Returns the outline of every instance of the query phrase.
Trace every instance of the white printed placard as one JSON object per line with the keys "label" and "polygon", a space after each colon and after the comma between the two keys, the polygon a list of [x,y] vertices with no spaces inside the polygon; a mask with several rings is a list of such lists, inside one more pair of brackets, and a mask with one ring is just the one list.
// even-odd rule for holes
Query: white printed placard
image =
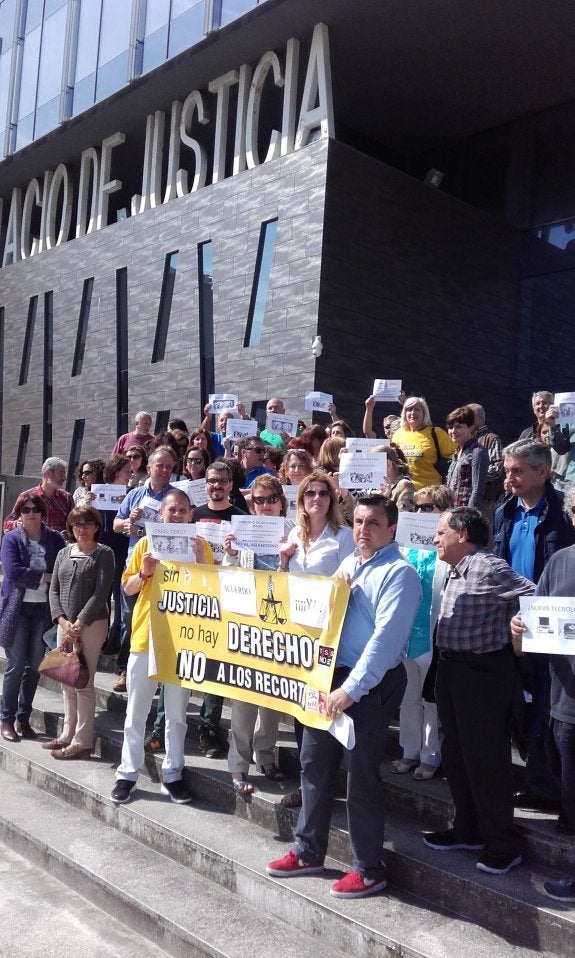
{"label": "white printed placard", "polygon": [[400,394],[402,390],[402,380],[374,379],[372,394],[377,401],[384,402],[398,402]]}
{"label": "white printed placard", "polygon": [[175,488],[183,490],[188,497],[192,505],[199,506],[206,504],[208,501],[208,494],[206,484],[204,479],[196,480],[179,480],[170,484]]}
{"label": "white printed placard", "polygon": [[284,485],[282,488],[288,504],[287,517],[295,520],[296,512],[296,503],[298,486],[293,485]]}
{"label": "white printed placard", "polygon": [[220,569],[219,572],[221,609],[227,612],[246,615],[253,617],[257,617],[257,595],[254,576],[253,572],[236,569]]}
{"label": "white printed placard", "polygon": [[90,491],[97,497],[90,504],[100,510],[118,510],[119,506],[125,497],[127,490],[127,486],[123,485],[107,484],[92,484]]}
{"label": "white printed placard", "polygon": [[138,508],[142,510],[142,516],[134,524],[140,527],[144,527],[146,523],[157,522],[158,514],[161,502],[149,496],[144,496],[140,502]]}
{"label": "white printed placard", "polygon": [[387,456],[384,452],[371,455],[361,453],[357,454],[341,453],[339,460],[339,486],[343,489],[378,489],[387,479]]}
{"label": "white printed placard", "polygon": [[559,425],[575,426],[575,392],[567,392],[563,393],[559,393],[555,395],[554,404],[558,411],[558,416],[556,422]]}
{"label": "white printed placard", "polygon": [[320,576],[290,575],[288,580],[289,588],[290,620],[300,625],[319,628],[325,628],[329,620],[330,600],[332,588],[332,583],[330,578]]}
{"label": "white printed placard", "polygon": [[237,408],[238,400],[238,396],[233,394],[209,394],[209,400],[210,408],[212,413],[216,413],[224,411],[231,411]]}
{"label": "white printed placard", "polygon": [[304,409],[310,411],[329,412],[329,405],[333,404],[333,395],[317,391],[314,391],[307,394],[305,397]]}
{"label": "white printed placard", "polygon": [[425,551],[436,551],[436,547],[433,543],[440,514],[439,513],[409,512],[399,512],[395,541],[399,546],[409,549],[419,549]]}
{"label": "white printed placard", "polygon": [[149,550],[154,558],[159,560],[192,563],[196,561],[194,545],[196,537],[196,526],[192,523],[175,523],[147,522],[145,527]]}
{"label": "white printed placard", "polygon": [[217,521],[209,519],[197,521],[196,526],[197,535],[205,539],[211,545],[215,564],[221,564],[224,554],[223,541],[227,534],[231,532],[231,524],[228,520]]}
{"label": "white printed placard", "polygon": [[345,452],[352,454],[368,454],[378,447],[390,445],[390,439],[368,438],[359,437],[357,438],[346,438]]}
{"label": "white printed placard", "polygon": [[522,651],[527,652],[570,655],[575,655],[575,597],[553,597],[521,596],[520,601],[520,609],[523,621],[527,629],[522,638]]}
{"label": "white printed placard", "polygon": [[231,528],[236,540],[234,547],[240,549],[249,550],[258,555],[270,555],[279,554],[280,539],[284,536],[284,517],[268,516],[263,515],[259,516],[231,516]]}
{"label": "white printed placard", "polygon": [[278,434],[284,433],[291,437],[295,437],[297,433],[298,423],[298,417],[290,416],[286,414],[274,414],[268,415],[266,422],[266,429],[269,433]]}
{"label": "white printed placard", "polygon": [[256,420],[246,420],[229,418],[226,422],[226,437],[236,440],[246,437],[257,435],[258,424]]}

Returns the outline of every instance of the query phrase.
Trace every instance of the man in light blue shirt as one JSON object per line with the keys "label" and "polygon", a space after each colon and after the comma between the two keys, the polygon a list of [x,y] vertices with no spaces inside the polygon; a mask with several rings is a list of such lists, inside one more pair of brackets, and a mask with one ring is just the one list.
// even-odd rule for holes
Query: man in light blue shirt
{"label": "man in light blue shirt", "polygon": [[[354,538],[357,551],[342,562],[337,574],[345,578],[352,590],[342,629],[332,688],[327,705],[328,718],[337,719],[344,710],[354,722],[355,747],[347,753],[347,810],[354,869],[330,887],[331,895],[340,898],[359,898],[376,892],[386,887],[385,866],[383,862],[384,823],[384,787],[380,774],[390,719],[397,713],[406,685],[406,676],[403,659],[422,592],[416,569],[403,558],[394,540],[397,522],[397,506],[390,500],[379,494],[359,499],[354,514]],[[305,726],[301,754],[302,807],[297,825],[295,850],[267,866],[267,873],[278,878],[322,872],[327,848],[333,797],[333,779],[342,758],[343,746],[327,731]]]}

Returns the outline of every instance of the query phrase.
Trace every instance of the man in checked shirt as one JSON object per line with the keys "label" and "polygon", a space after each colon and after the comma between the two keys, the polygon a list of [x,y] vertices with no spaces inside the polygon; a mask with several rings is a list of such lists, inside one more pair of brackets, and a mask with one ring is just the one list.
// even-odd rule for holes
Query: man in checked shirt
{"label": "man in checked shirt", "polygon": [[514,572],[505,561],[485,551],[489,535],[488,523],[476,509],[460,507],[444,513],[439,520],[434,540],[439,557],[452,567],[445,585],[437,631],[438,662],[435,692],[440,726],[443,733],[442,760],[455,805],[454,825],[446,831],[424,834],[424,841],[429,847],[443,851],[461,849],[482,851],[476,868],[491,874],[502,875],[521,862],[519,838],[513,822],[513,793],[510,724],[514,686],[516,679],[508,622],[518,606],[518,597],[535,591],[533,583]]}

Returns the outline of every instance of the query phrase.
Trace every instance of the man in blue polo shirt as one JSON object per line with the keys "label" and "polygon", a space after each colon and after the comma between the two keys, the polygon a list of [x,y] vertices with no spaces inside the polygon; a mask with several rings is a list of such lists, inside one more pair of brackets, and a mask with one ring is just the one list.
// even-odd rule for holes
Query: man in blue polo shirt
{"label": "man in blue polo shirt", "polygon": [[[149,457],[147,469],[149,477],[143,485],[130,490],[121,504],[113,524],[114,531],[130,537],[126,565],[139,538],[145,534],[145,528],[140,523],[143,515],[142,502],[146,497],[158,501],[158,507],[166,493],[173,488],[169,482],[175,467],[175,455],[169,447],[158,447]],[[135,604],[136,596],[127,596],[122,588],[121,593],[122,606],[121,645],[116,667],[120,677],[114,686],[114,691],[126,692],[126,671],[130,648],[131,627],[132,615]]]}
{"label": "man in blue polo shirt", "polygon": [[[517,441],[504,448],[504,464],[506,484],[512,494],[494,513],[494,553],[507,561],[514,571],[537,584],[546,564],[553,554],[574,541],[574,530],[563,510],[562,498],[554,489],[549,479],[551,464],[551,449],[540,441],[528,438]],[[531,676],[529,691],[532,695],[531,720],[528,735],[528,754],[525,779],[526,791],[516,794],[516,804],[520,807],[545,807],[559,802],[560,792],[559,783],[547,767],[545,739],[549,716],[550,679],[548,658],[542,655],[525,655]]]}

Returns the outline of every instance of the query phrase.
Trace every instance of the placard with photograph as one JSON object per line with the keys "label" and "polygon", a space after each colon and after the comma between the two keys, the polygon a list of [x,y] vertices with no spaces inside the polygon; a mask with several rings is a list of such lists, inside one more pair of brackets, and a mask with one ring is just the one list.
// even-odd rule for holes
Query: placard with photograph
{"label": "placard with photograph", "polygon": [[402,390],[402,380],[375,379],[373,386],[372,394],[377,401],[382,402],[399,402],[399,396]]}
{"label": "placard with photograph", "polygon": [[298,417],[290,416],[286,414],[273,413],[266,418],[266,430],[271,433],[276,434],[285,433],[291,437],[295,437],[297,433],[298,423]]}
{"label": "placard with photograph", "polygon": [[196,561],[194,546],[196,535],[196,526],[192,523],[175,523],[147,522],[145,526],[149,549],[153,557],[159,560],[192,563]]}
{"label": "placard with photograph", "polygon": [[245,515],[245,516],[231,516],[231,528],[236,540],[234,546],[235,548],[248,550],[260,555],[270,555],[279,554],[280,539],[284,536],[284,517],[269,516]]}
{"label": "placard with photograph", "polygon": [[315,412],[313,411],[329,412],[329,405],[333,404],[333,395],[317,391],[314,391],[307,394],[305,397],[304,409],[310,411]]}
{"label": "placard with photograph", "polygon": [[90,490],[97,498],[90,503],[98,509],[108,511],[117,510],[125,497],[127,492],[127,486],[123,485],[107,484],[92,484]]}
{"label": "placard with photograph", "polygon": [[339,486],[343,489],[378,489],[387,479],[387,453],[378,453],[371,455],[360,453],[356,454],[342,453],[339,459],[340,466],[339,471]]}
{"label": "placard with photograph", "polygon": [[399,512],[395,541],[399,546],[409,549],[420,549],[426,551],[436,551],[436,547],[433,543],[440,514],[436,513],[413,512]]}

